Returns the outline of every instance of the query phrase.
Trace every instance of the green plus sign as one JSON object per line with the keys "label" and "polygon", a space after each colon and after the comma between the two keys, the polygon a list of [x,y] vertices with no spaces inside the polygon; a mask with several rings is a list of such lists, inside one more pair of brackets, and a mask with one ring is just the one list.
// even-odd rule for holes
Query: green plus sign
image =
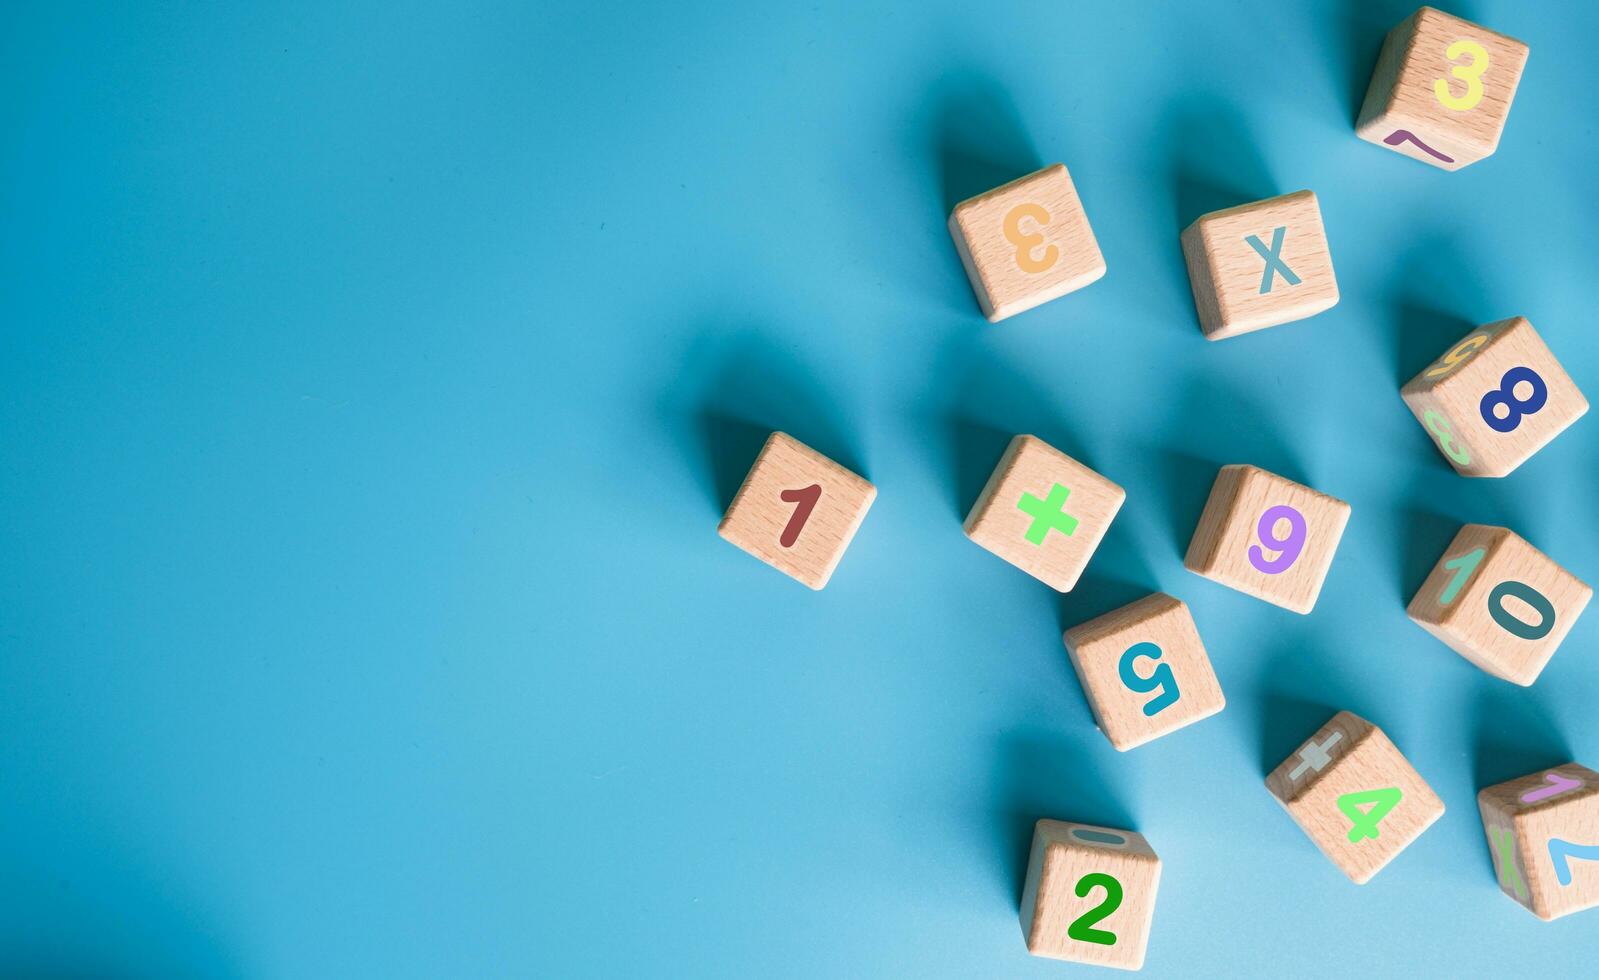
{"label": "green plus sign", "polygon": [[1042,500],[1029,493],[1024,492],[1018,504],[1018,509],[1032,517],[1033,521],[1025,535],[1027,542],[1042,546],[1051,528],[1065,535],[1070,537],[1079,523],[1076,518],[1063,511],[1071,490],[1055,482],[1046,499]]}

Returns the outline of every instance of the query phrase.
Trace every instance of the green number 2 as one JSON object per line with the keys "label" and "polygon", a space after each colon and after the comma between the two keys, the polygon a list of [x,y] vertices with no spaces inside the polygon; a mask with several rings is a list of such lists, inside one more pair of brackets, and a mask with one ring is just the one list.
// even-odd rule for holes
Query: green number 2
{"label": "green number 2", "polygon": [[1102,945],[1115,945],[1118,936],[1109,931],[1091,928],[1117,910],[1123,900],[1123,887],[1117,879],[1106,873],[1090,873],[1080,878],[1075,887],[1077,897],[1086,897],[1094,887],[1103,887],[1107,894],[1102,903],[1079,917],[1070,924],[1067,935],[1072,939]]}
{"label": "green number 2", "polygon": [[[1396,787],[1350,793],[1337,797],[1336,806],[1350,820],[1352,825],[1348,833],[1349,842],[1357,842],[1368,837],[1374,839],[1379,837],[1379,824],[1402,799],[1402,791]],[[1370,803],[1370,809],[1362,811],[1361,806]]]}
{"label": "green number 2", "polygon": [[1446,606],[1451,604],[1475,571],[1485,555],[1485,548],[1478,548],[1472,551],[1444,563],[1442,567],[1449,570],[1455,571],[1455,575],[1439,596],[1439,605]]}

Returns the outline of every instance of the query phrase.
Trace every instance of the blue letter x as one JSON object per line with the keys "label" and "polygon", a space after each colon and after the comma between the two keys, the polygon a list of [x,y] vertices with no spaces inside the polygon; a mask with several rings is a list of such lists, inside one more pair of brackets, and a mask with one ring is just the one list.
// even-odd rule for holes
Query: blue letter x
{"label": "blue letter x", "polygon": [[1286,230],[1286,226],[1279,226],[1273,230],[1272,243],[1269,250],[1256,235],[1247,236],[1246,241],[1266,262],[1262,281],[1259,293],[1264,294],[1270,293],[1275,272],[1280,271],[1288,285],[1298,285],[1301,281],[1280,257]]}

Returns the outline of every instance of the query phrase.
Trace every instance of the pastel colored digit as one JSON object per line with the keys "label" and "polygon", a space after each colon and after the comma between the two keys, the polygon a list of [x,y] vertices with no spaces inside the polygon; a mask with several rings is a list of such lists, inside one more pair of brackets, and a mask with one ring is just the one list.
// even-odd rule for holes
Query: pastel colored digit
{"label": "pastel colored digit", "polygon": [[1569,886],[1574,878],[1567,858],[1575,858],[1580,860],[1599,861],[1599,845],[1581,845],[1556,838],[1551,838],[1548,843],[1548,848],[1557,879],[1561,886]]}
{"label": "pastel colored digit", "polygon": [[[1344,794],[1336,799],[1337,808],[1352,822],[1347,838],[1352,843],[1366,838],[1377,839],[1380,835],[1379,824],[1403,798],[1402,790],[1395,787]],[[1364,810],[1360,808],[1369,803],[1371,808]]]}
{"label": "pastel colored digit", "polygon": [[1439,596],[1439,604],[1444,607],[1451,604],[1468,581],[1486,554],[1485,548],[1477,548],[1472,551],[1444,563],[1443,567],[1456,573]]}
{"label": "pastel colored digit", "polygon": [[782,501],[797,504],[780,537],[781,547],[789,548],[795,544],[802,529],[806,523],[821,495],[821,488],[819,483],[795,490],[784,490],[779,494]]}
{"label": "pastel colored digit", "polygon": [[[1289,505],[1273,505],[1263,513],[1257,525],[1257,533],[1261,543],[1271,550],[1280,552],[1277,557],[1268,560],[1261,545],[1251,545],[1248,551],[1248,560],[1258,570],[1267,574],[1279,574],[1289,569],[1300,555],[1305,545],[1308,531],[1306,520],[1303,514]],[[1275,536],[1277,522],[1287,520],[1289,527],[1287,536],[1282,538]]]}
{"label": "pastel colored digit", "polygon": [[[1495,587],[1488,599],[1489,612],[1499,626],[1516,637],[1528,640],[1538,640],[1548,635],[1556,624],[1556,610],[1544,595],[1525,583],[1514,581],[1506,581]],[[1514,596],[1532,607],[1540,616],[1540,621],[1535,625],[1526,623],[1513,615],[1505,608],[1503,600],[1508,596]]]}
{"label": "pastel colored digit", "polygon": [[[1046,244],[1046,238],[1040,231],[1024,232],[1021,226],[1022,219],[1030,219],[1038,226],[1048,225],[1050,218],[1049,211],[1035,203],[1023,203],[1012,208],[1003,219],[1004,236],[1016,247],[1015,262],[1022,271],[1032,274],[1042,273],[1055,265],[1059,258],[1059,248],[1053,244]],[[1041,254],[1034,256],[1040,246],[1044,246]]]}
{"label": "pastel colored digit", "polygon": [[1584,784],[1581,780],[1571,778],[1554,771],[1550,771],[1544,775],[1548,784],[1537,789],[1528,792],[1519,797],[1522,803],[1533,803],[1559,795],[1574,789],[1581,788]]}
{"label": "pastel colored digit", "polygon": [[1082,841],[1114,847],[1125,847],[1128,842],[1127,838],[1119,834],[1088,828],[1075,827],[1070,831],[1071,835]]}
{"label": "pastel colored digit", "polygon": [[1147,677],[1138,674],[1136,661],[1141,658],[1159,661],[1162,656],[1162,649],[1154,643],[1145,641],[1135,644],[1126,650],[1120,659],[1118,668],[1121,681],[1129,690],[1140,693],[1160,692],[1158,696],[1147,702],[1143,707],[1143,713],[1147,716],[1153,716],[1180,700],[1180,692],[1170,665],[1166,663],[1156,664]]}
{"label": "pastel colored digit", "polygon": [[1387,145],[1396,147],[1403,143],[1408,141],[1432,157],[1446,163],[1454,163],[1454,159],[1429,146],[1408,130],[1398,129],[1382,141]]}
{"label": "pastel colored digit", "polygon": [[1435,437],[1440,450],[1449,458],[1458,464],[1465,465],[1470,463],[1470,454],[1462,447],[1455,443],[1453,430],[1446,418],[1436,411],[1426,411],[1423,418],[1426,427]]}
{"label": "pastel colored digit", "polygon": [[1104,901],[1072,922],[1068,929],[1068,937],[1077,940],[1102,945],[1115,945],[1118,937],[1112,932],[1091,928],[1096,924],[1113,913],[1123,901],[1123,887],[1117,879],[1108,874],[1095,872],[1085,875],[1075,885],[1075,895],[1085,898],[1094,887],[1104,888],[1106,895]]}
{"label": "pastel colored digit", "polygon": [[[1503,433],[1514,431],[1519,425],[1523,416],[1534,414],[1543,408],[1547,401],[1548,391],[1544,381],[1532,368],[1520,366],[1511,369],[1502,376],[1499,388],[1485,393],[1480,404],[1480,413],[1485,423],[1494,430]],[[1515,398],[1514,389],[1516,385],[1523,382],[1528,383],[1532,389],[1528,399]],[[1494,407],[1501,404],[1505,406],[1507,412],[1503,418],[1499,418]]]}
{"label": "pastel colored digit", "polygon": [[1275,276],[1280,273],[1285,282],[1291,286],[1300,284],[1301,280],[1281,258],[1281,251],[1285,240],[1286,226],[1278,226],[1273,231],[1272,243],[1269,250],[1257,235],[1246,236],[1246,241],[1266,262],[1259,291],[1261,295],[1271,291]]}
{"label": "pastel colored digit", "polygon": [[1064,512],[1064,507],[1071,491],[1057,482],[1052,487],[1046,499],[1041,500],[1030,493],[1024,492],[1017,505],[1018,509],[1033,518],[1024,536],[1025,540],[1035,545],[1042,545],[1052,529],[1066,536],[1072,536],[1079,522],[1076,518]]}
{"label": "pastel colored digit", "polygon": [[1470,64],[1452,66],[1451,73],[1455,78],[1465,82],[1467,90],[1463,96],[1453,96],[1450,82],[1443,78],[1435,79],[1434,92],[1439,102],[1446,108],[1456,111],[1470,110],[1480,102],[1484,94],[1482,76],[1489,66],[1489,54],[1479,43],[1462,39],[1454,42],[1445,50],[1446,58],[1451,62],[1470,56]]}
{"label": "pastel colored digit", "polygon": [[1526,901],[1527,892],[1516,862],[1515,853],[1515,836],[1509,828],[1489,827],[1489,835],[1499,868],[1499,878],[1502,884],[1511,886],[1519,899]]}
{"label": "pastel colored digit", "polygon": [[1313,741],[1307,742],[1298,753],[1300,762],[1289,774],[1290,780],[1296,780],[1307,771],[1313,770],[1319,772],[1333,760],[1327,750],[1342,741],[1344,733],[1335,730],[1329,734],[1325,740],[1319,744]]}
{"label": "pastel colored digit", "polygon": [[1458,343],[1433,366],[1425,372],[1424,377],[1428,379],[1436,379],[1449,375],[1469,361],[1491,338],[1491,333],[1479,331],[1469,335]]}

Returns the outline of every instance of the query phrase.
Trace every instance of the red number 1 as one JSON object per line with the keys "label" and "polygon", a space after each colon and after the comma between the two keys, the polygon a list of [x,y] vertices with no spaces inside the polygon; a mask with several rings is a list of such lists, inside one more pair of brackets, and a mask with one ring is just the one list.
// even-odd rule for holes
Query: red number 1
{"label": "red number 1", "polygon": [[796,490],[785,490],[780,493],[780,499],[797,505],[787,525],[780,536],[780,544],[786,548],[793,546],[821,495],[821,488],[818,483]]}

